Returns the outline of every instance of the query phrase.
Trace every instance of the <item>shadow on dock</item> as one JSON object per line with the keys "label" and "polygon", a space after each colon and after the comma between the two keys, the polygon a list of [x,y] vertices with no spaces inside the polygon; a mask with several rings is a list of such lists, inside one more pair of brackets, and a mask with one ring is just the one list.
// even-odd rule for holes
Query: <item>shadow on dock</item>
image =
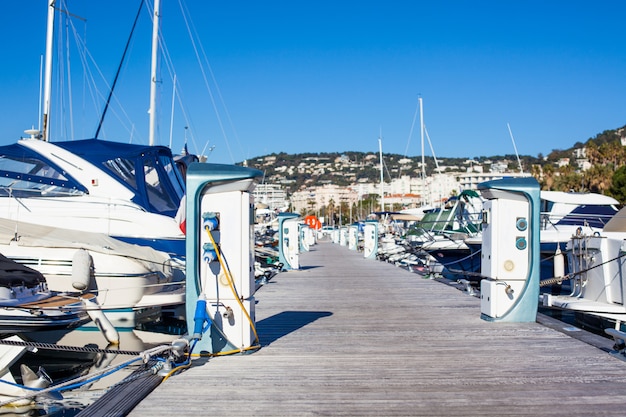
{"label": "shadow on dock", "polygon": [[300,270],[307,270],[319,268],[322,266],[314,265],[304,265],[306,266],[301,265],[299,269]]}
{"label": "shadow on dock", "polygon": [[327,311],[285,311],[257,322],[256,327],[262,346],[267,346],[280,338],[305,326],[321,318],[327,317],[333,314]]}

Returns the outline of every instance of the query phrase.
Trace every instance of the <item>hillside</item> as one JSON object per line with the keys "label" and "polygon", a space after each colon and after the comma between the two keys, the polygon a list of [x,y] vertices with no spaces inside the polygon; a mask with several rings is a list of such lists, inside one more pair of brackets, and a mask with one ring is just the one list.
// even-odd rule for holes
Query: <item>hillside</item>
{"label": "hillside", "polygon": [[[328,183],[344,186],[360,182],[380,182],[380,158],[378,153],[350,152],[340,153],[313,153],[291,154],[281,153],[262,156],[246,161],[248,166],[263,171],[265,175],[265,181],[269,183],[282,183],[290,193],[301,188],[305,185],[321,185]],[[439,172],[465,172],[470,165],[482,165],[484,170],[490,170],[492,163],[505,164],[509,170],[519,171],[517,159],[513,154],[504,156],[482,157],[471,160],[460,158],[437,158]],[[389,181],[404,175],[414,177],[421,177],[421,157],[407,157],[396,154],[383,154],[384,180]],[[427,176],[437,172],[437,167],[435,161],[431,156],[425,159],[426,165],[425,172]],[[524,166],[541,163],[540,159],[527,156],[520,157]]]}
{"label": "hillside", "polygon": [[[304,153],[298,154],[276,153],[253,158],[245,162],[247,166],[264,171],[264,182],[283,184],[289,194],[308,185],[321,185],[328,183],[344,186],[360,182],[380,182],[380,159],[378,153],[348,151],[331,153]],[[530,172],[541,181],[543,189],[554,189],[554,176],[560,177],[555,186],[582,191],[591,186],[585,184],[583,170],[589,169],[589,165],[601,164],[603,168],[603,182],[608,183],[596,190],[603,192],[608,190],[613,172],[626,163],[626,153],[622,144],[625,139],[626,127],[604,131],[584,143],[578,142],[567,150],[553,150],[545,157],[541,154],[536,157],[525,155],[519,157],[524,171]],[[425,158],[426,165],[425,172],[427,176],[437,172],[437,164],[440,172],[466,172],[471,165],[481,165],[483,172],[488,172],[496,165],[499,170],[519,171],[517,157],[512,154],[504,155],[482,156],[472,159],[439,157],[436,162],[432,157]],[[407,157],[397,154],[383,153],[384,171],[384,181],[404,176],[421,177],[421,157]]]}

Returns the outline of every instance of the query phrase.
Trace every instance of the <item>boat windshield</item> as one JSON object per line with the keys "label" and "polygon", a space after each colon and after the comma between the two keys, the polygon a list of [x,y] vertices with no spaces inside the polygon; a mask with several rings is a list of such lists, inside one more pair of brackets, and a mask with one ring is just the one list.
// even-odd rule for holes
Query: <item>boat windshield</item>
{"label": "boat windshield", "polygon": [[185,183],[181,174],[176,166],[170,149],[163,146],[152,146],[131,144],[93,139],[84,140],[55,142],[55,145],[65,149],[82,158],[101,169],[134,193],[132,201],[150,212],[174,217],[177,211],[184,193]]}
{"label": "boat windshield", "polygon": [[0,196],[27,197],[51,197],[84,195],[87,191],[82,185],[70,177],[57,167],[42,158],[38,158],[36,154],[20,148],[16,148],[16,145],[10,145],[2,148],[0,155]]}
{"label": "boat windshield", "polygon": [[137,157],[115,157],[102,162],[105,168],[136,193],[134,200],[148,210],[148,211],[173,216],[177,211],[184,192],[184,181],[171,156],[164,154],[153,154],[145,153]]}
{"label": "boat windshield", "polygon": [[[177,184],[177,178],[170,178],[169,174],[174,171],[170,160],[161,155],[156,161],[158,165],[163,166],[164,170],[159,170],[154,160],[148,159],[144,159],[144,176],[149,204],[158,212],[166,212],[178,209],[179,201],[174,201],[164,185],[171,180],[172,185]],[[182,190],[176,190],[179,191],[178,195],[182,195]]]}
{"label": "boat windshield", "polygon": [[566,215],[555,224],[560,225],[586,225],[597,228],[603,228],[608,221],[618,212],[617,208],[611,205],[580,205]]}

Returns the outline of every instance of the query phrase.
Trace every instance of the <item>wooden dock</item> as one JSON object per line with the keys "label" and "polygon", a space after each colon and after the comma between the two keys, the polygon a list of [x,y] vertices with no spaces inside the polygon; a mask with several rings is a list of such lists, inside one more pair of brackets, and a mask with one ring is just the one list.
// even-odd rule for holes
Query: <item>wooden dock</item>
{"label": "wooden dock", "polygon": [[[546,416],[626,416],[626,363],[607,353],[613,343],[559,323],[511,323],[489,322],[480,319],[480,300],[446,284],[424,278],[386,263],[362,258],[362,254],[329,242],[321,242],[299,257],[303,269],[279,274],[257,292],[256,320],[262,348],[255,353],[196,360],[190,369],[163,382],[128,415],[135,417],[182,416]],[[584,335],[597,346],[584,342],[572,336]]]}

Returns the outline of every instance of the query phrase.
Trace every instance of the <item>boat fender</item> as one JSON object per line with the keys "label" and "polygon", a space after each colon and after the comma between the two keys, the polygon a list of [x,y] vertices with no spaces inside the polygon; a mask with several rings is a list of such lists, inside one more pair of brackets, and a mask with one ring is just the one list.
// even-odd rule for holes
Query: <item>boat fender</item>
{"label": "boat fender", "polygon": [[[20,364],[20,372],[22,379],[23,385],[31,389],[38,390],[42,390],[48,388],[52,384],[52,380],[43,367],[39,367],[38,371],[35,373],[31,368],[24,364]],[[42,395],[44,399],[62,400],[63,396],[57,391],[49,391]]]}
{"label": "boat fender", "polygon": [[119,335],[117,331],[105,315],[100,307],[94,299],[80,298],[88,314],[110,344],[119,345]]}
{"label": "boat fender", "polygon": [[559,245],[557,245],[557,248],[554,255],[554,261],[553,259],[554,269],[554,277],[562,277],[565,275],[564,256],[561,250]]}
{"label": "boat fender", "polygon": [[89,252],[84,249],[78,249],[74,255],[72,261],[72,287],[79,291],[84,291],[90,286],[93,267],[93,260]]}
{"label": "boat fender", "polygon": [[199,340],[202,338],[202,334],[206,332],[211,325],[211,319],[207,311],[206,304],[206,300],[202,299],[198,299],[196,305],[194,317],[194,331],[192,339]]}

